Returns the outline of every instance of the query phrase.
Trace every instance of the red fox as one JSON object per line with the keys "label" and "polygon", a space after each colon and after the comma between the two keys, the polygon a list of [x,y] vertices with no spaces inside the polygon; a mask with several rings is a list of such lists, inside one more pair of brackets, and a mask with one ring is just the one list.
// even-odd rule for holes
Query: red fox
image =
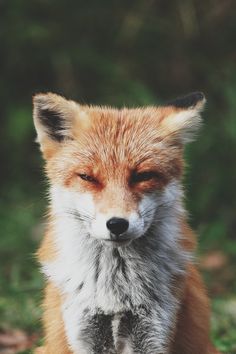
{"label": "red fox", "polygon": [[34,121],[41,150],[46,163],[46,173],[50,183],[50,207],[47,231],[38,252],[38,258],[47,281],[43,306],[44,312],[45,346],[37,349],[37,353],[54,354],[210,354],[219,353],[211,344],[209,336],[209,321],[210,313],[208,299],[203,283],[194,263],[195,237],[187,223],[183,202],[183,189],[181,183],[184,165],[183,160],[184,145],[190,141],[201,124],[200,114],[205,102],[204,94],[196,92],[159,107],[129,108],[116,109],[108,107],[84,106],[52,93],[38,94],[34,97]]}

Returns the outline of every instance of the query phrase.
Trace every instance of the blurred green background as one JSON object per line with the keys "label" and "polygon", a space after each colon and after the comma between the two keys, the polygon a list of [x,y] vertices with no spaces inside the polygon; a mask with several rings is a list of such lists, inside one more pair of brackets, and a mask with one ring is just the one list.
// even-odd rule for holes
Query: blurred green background
{"label": "blurred green background", "polygon": [[1,186],[0,209],[0,334],[12,336],[12,329],[20,329],[28,341],[26,347],[8,346],[0,343],[0,353],[13,353],[29,347],[41,334],[39,305],[42,295],[42,279],[33,256],[42,235],[46,205],[46,193],[47,184],[43,176],[43,165],[38,148],[34,142],[35,136],[32,120],[32,94],[39,92],[53,91],[83,103],[131,106],[157,104],[195,90],[204,91],[208,101],[204,116],[205,123],[197,141],[189,146],[186,152],[188,164],[185,180],[187,205],[190,223],[199,234],[201,266],[210,294],[213,299],[212,336],[215,343],[225,353],[236,353],[236,234],[236,86],[236,2],[232,0],[173,0],[165,1],[143,0],[129,1],[102,0],[96,1],[66,0],[14,0],[8,1],[0,0],[0,117],[1,121],[0,178]]}

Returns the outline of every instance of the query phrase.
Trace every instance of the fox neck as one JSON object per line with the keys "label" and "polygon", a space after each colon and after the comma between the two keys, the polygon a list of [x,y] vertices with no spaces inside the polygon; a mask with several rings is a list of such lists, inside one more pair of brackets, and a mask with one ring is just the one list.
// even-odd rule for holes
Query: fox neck
{"label": "fox neck", "polygon": [[42,264],[44,273],[66,294],[85,293],[90,299],[90,307],[99,308],[106,312],[117,312],[143,305],[150,306],[152,302],[158,299],[159,303],[164,299],[169,299],[173,292],[173,279],[177,279],[184,275],[185,269],[189,256],[181,247],[181,219],[185,215],[180,200],[159,212],[145,235],[133,241],[128,246],[116,247],[108,246],[100,241],[89,236],[77,220],[69,217],[67,213],[54,216],[55,221],[53,227],[57,257],[53,262],[46,262]]}

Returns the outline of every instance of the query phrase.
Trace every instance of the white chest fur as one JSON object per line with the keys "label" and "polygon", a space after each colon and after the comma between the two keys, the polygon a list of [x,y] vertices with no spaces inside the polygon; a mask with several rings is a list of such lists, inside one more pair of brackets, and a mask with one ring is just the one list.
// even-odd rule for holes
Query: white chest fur
{"label": "white chest fur", "polygon": [[[65,296],[62,310],[66,333],[70,344],[74,352],[79,354],[134,353],[146,354],[167,353],[170,334],[173,328],[177,311],[179,307],[177,299],[173,296],[172,281],[173,277],[183,275],[186,261],[186,255],[178,245],[179,230],[175,220],[170,218],[167,222],[160,223],[154,232],[133,241],[130,245],[117,248],[104,245],[85,234],[82,228],[78,230],[78,223],[74,220],[65,217],[59,219],[55,226],[55,239],[58,250],[58,256],[55,262],[43,264],[43,271],[56,285]],[[143,335],[143,341],[138,341],[143,332],[149,335]]]}

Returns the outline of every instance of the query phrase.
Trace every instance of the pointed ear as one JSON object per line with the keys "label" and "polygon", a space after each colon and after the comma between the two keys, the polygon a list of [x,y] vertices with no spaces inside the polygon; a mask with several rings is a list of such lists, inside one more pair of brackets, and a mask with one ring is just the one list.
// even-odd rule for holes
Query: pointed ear
{"label": "pointed ear", "polygon": [[165,105],[164,110],[164,117],[162,120],[162,128],[167,134],[167,136],[173,139],[177,142],[183,144],[192,141],[202,122],[201,115],[201,111],[203,110],[206,100],[204,94],[200,92],[195,92],[188,95],[169,102]]}
{"label": "pointed ear", "polygon": [[41,150],[45,158],[50,157],[55,150],[59,147],[63,140],[71,138],[71,134],[70,132],[73,120],[76,114],[76,109],[78,109],[78,106],[75,102],[66,100],[66,99],[58,95],[50,93],[44,94],[38,94],[34,96],[33,101],[33,114],[34,122],[37,133],[37,140],[40,144]]}

